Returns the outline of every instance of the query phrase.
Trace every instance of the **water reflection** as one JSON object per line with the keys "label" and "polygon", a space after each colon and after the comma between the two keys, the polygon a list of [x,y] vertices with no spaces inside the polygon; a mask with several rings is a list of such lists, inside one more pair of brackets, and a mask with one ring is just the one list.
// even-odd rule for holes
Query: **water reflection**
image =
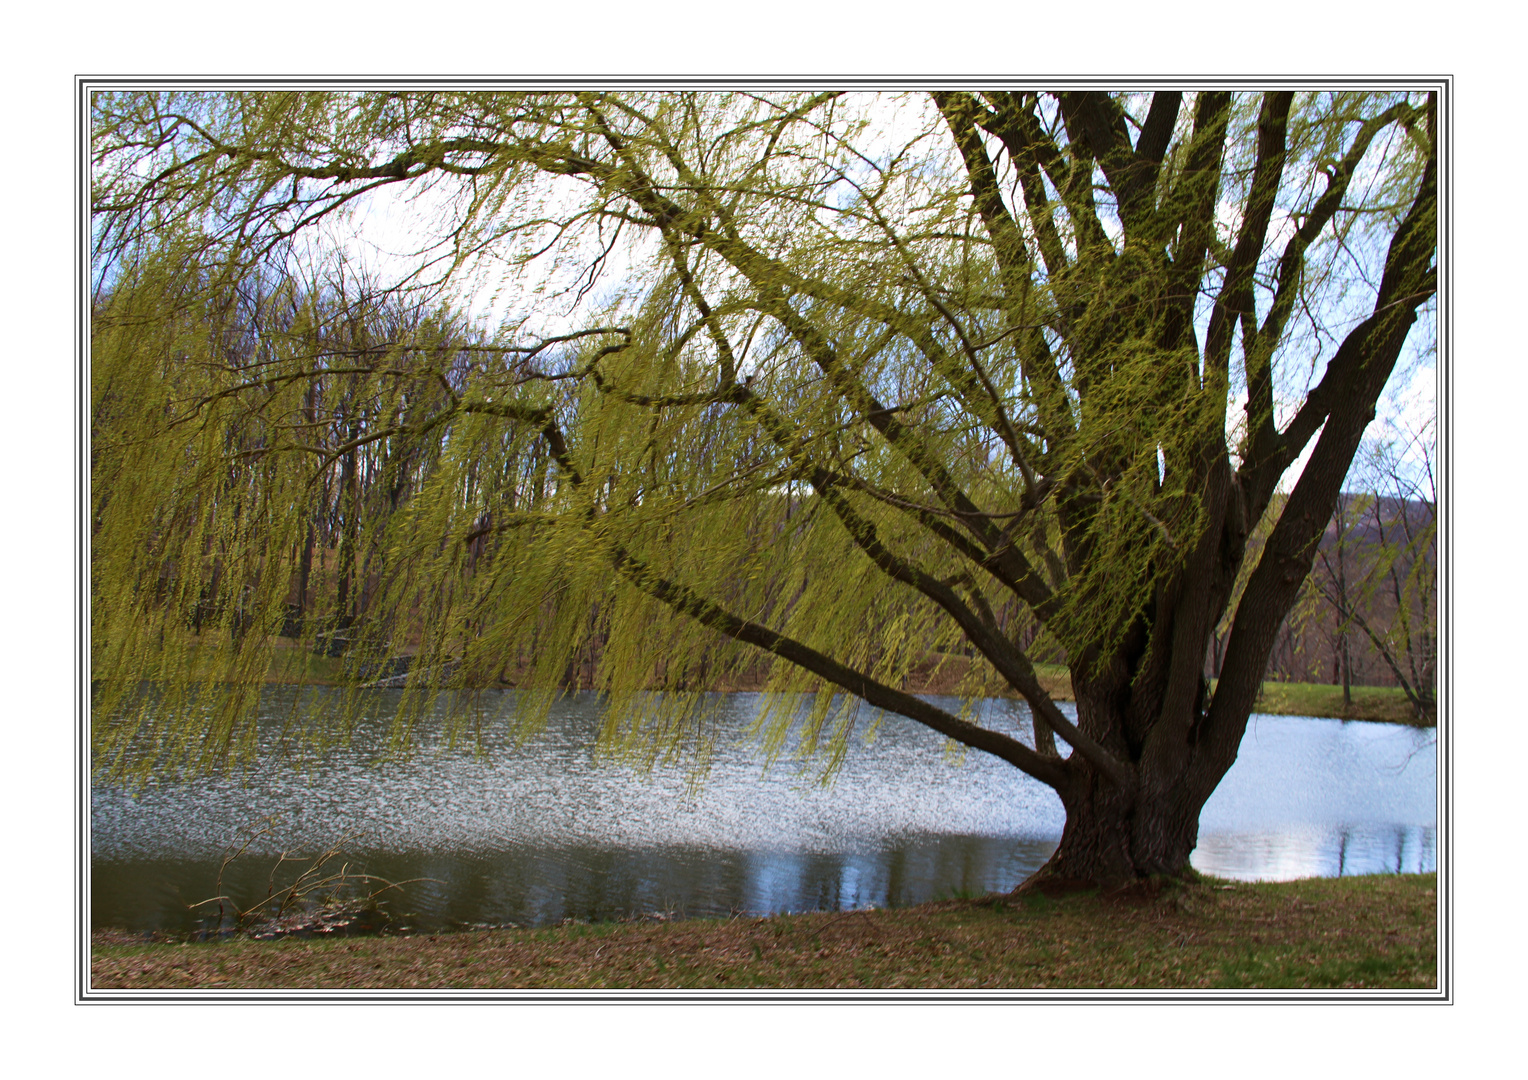
{"label": "water reflection", "polygon": [[1250,723],[1236,763],[1206,806],[1201,818],[1200,842],[1191,862],[1197,869],[1216,876],[1246,880],[1287,880],[1300,877],[1393,872],[1424,872],[1436,869],[1435,731],[1394,725],[1257,715]]}
{"label": "water reflection", "polygon": [[[395,881],[419,879],[389,905],[393,912],[410,914],[409,924],[423,929],[478,925],[537,925],[573,918],[593,921],[645,916],[692,917],[910,905],[947,896],[977,894],[1010,888],[1046,860],[1054,841],[1015,841],[984,837],[933,836],[915,839],[888,850],[843,853],[794,850],[731,850],[708,848],[556,848],[456,855],[416,851],[359,853],[351,867]],[[189,933],[204,925],[216,906],[193,912],[187,906],[207,898],[217,871],[216,863],[177,859],[96,860],[92,875],[94,925]],[[225,891],[244,905],[265,895],[270,860],[231,866],[224,879]]]}
{"label": "water reflection", "polygon": [[[1059,836],[1064,818],[1054,794],[1001,762],[973,753],[957,764],[944,755],[942,740],[909,721],[886,716],[874,741],[856,743],[837,782],[826,790],[786,763],[764,773],[755,743],[744,734],[758,700],[739,694],[722,702],[722,736],[707,785],[692,793],[682,768],[659,769],[648,777],[593,759],[589,742],[598,711],[588,696],[559,706],[545,735],[516,750],[501,747],[486,758],[444,749],[405,763],[375,761],[376,741],[366,738],[302,771],[274,768],[248,785],[216,780],[153,787],[139,794],[98,786],[92,798],[92,917],[94,925],[190,930],[198,918],[186,906],[213,894],[220,854],[242,825],[275,812],[281,828],[228,869],[223,887],[243,905],[266,894],[270,866],[279,851],[318,848],[349,832],[352,867],[395,881],[431,877],[392,899],[393,910],[413,912],[415,925],[529,924],[659,913],[695,916],[914,904],[941,896],[1009,889],[1045,861]],[[1250,727],[1240,759],[1205,810],[1195,867],[1220,877],[1267,878],[1434,869],[1434,759],[1430,733],[1392,726],[1259,716]],[[998,700],[984,704],[987,722],[1028,728],[1023,706]],[[397,698],[383,691],[370,712],[380,722]],[[278,693],[269,711],[280,716],[284,703]]]}
{"label": "water reflection", "polygon": [[1191,861],[1197,870],[1214,876],[1242,880],[1290,880],[1295,878],[1376,873],[1418,873],[1436,870],[1435,828],[1426,825],[1394,826],[1364,825],[1334,829],[1311,825],[1287,825],[1280,830],[1255,833],[1214,833],[1202,836]]}

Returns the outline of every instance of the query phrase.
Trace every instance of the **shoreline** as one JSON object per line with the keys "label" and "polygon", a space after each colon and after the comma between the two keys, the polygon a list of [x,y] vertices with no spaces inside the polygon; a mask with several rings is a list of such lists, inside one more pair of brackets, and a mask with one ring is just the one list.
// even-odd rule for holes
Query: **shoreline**
{"label": "shoreline", "polygon": [[[1398,687],[1352,686],[1352,705],[1346,708],[1341,705],[1341,687],[1322,684],[1265,682],[1252,711],[1257,714],[1368,722],[1390,723],[1419,728],[1436,728],[1436,717],[1418,718]],[[286,677],[279,672],[265,678],[265,685],[343,687],[350,685],[339,678],[311,677]],[[707,694],[763,693],[763,682],[749,683],[730,679],[707,688]],[[944,681],[909,682],[905,690],[911,694],[954,696],[957,688]],[[1042,685],[1056,702],[1074,701],[1066,676],[1041,676]],[[998,691],[984,696],[1009,700],[1022,700],[1017,693]],[[510,690],[525,689],[513,683],[489,689]],[[564,691],[568,693],[590,692],[593,688],[582,686]]]}
{"label": "shoreline", "polygon": [[535,929],[472,930],[405,936],[217,940],[193,943],[127,943],[106,931],[91,934],[91,984],[93,990],[270,988],[275,989],[693,990],[838,989],[1014,989],[1429,988],[1438,986],[1436,873],[1249,883],[1199,877],[1186,881],[1147,881],[1118,893],[1014,894],[937,901],[912,907],[711,919],[578,923]]}
{"label": "shoreline", "polygon": [[[1390,723],[1422,728],[1436,728],[1436,716],[1418,717],[1399,686],[1352,686],[1350,705],[1344,706],[1339,684],[1264,681],[1252,713],[1325,719]],[[299,640],[279,637],[263,684],[289,686],[350,687],[354,684],[345,676],[343,659],[310,652]],[[902,690],[917,695],[958,696],[970,662],[966,657],[947,657],[944,661],[928,660],[903,681]],[[1057,702],[1074,701],[1068,668],[1060,664],[1036,663],[1035,670],[1042,688]],[[704,691],[711,693],[762,693],[767,680],[759,673],[713,679]],[[372,683],[388,682],[390,686],[365,686],[361,688],[400,688],[407,675],[407,654],[392,658],[387,664],[402,664]],[[1020,695],[1006,687],[993,685],[981,696],[1020,701]],[[515,679],[487,689],[525,689]],[[562,691],[571,694],[595,689],[580,684]]]}

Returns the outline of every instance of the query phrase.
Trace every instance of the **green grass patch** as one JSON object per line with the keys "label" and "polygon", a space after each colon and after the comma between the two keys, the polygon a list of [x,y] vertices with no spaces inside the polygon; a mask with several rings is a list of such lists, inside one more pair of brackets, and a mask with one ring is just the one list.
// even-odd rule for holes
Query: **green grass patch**
{"label": "green grass patch", "polygon": [[1284,682],[1264,682],[1255,707],[1255,711],[1284,715],[1294,715],[1388,722],[1418,726],[1435,726],[1435,719],[1418,719],[1400,687],[1351,687],[1352,706],[1344,705],[1341,687],[1324,684]]}
{"label": "green grass patch", "polygon": [[[1325,684],[1268,681],[1263,683],[1254,710],[1261,713],[1397,723],[1415,726],[1434,726],[1435,719],[1418,719],[1400,687],[1355,686],[1351,688],[1351,705],[1344,705],[1341,687]],[[1060,701],[1073,700],[1069,669],[1063,664],[1036,664],[1035,669],[1041,685],[1053,699]]]}
{"label": "green grass patch", "polygon": [[285,644],[286,639],[281,639],[285,647],[278,645],[267,673],[266,682],[275,684],[338,685],[343,681],[344,659],[315,654],[301,643]]}

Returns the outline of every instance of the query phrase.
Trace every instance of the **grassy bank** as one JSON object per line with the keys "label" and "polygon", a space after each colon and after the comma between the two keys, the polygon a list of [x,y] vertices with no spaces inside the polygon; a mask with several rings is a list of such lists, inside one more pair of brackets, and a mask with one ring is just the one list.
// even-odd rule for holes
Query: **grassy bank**
{"label": "grassy bank", "polygon": [[1417,718],[1400,687],[1351,687],[1352,706],[1344,706],[1341,687],[1325,684],[1264,682],[1255,707],[1256,711],[1281,715],[1296,715],[1385,722],[1428,727],[1435,726],[1435,719],[1421,720]]}
{"label": "grassy bank", "polygon": [[91,951],[93,988],[689,988],[1425,988],[1437,985],[1435,875],[1381,876],[1257,884],[1199,881],[1115,898],[1091,893],[997,901],[951,900],[905,909],[668,922],[648,921],[401,937],[168,944],[129,943],[123,935],[97,934]]}

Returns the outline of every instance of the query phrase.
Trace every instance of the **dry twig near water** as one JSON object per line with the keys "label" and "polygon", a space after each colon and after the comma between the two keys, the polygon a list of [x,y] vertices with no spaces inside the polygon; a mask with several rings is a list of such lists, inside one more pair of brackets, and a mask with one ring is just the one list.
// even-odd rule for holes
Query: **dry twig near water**
{"label": "dry twig near water", "polygon": [[[283,849],[270,869],[265,897],[242,910],[224,890],[224,877],[229,867],[244,855],[257,840],[272,838],[279,824],[279,815],[270,815],[242,828],[243,839],[230,844],[225,850],[216,879],[217,895],[190,905],[193,910],[217,904],[217,918],[209,932],[213,935],[239,934],[266,939],[296,934],[327,933],[351,929],[354,924],[379,925],[387,918],[379,909],[378,898],[389,891],[429,878],[393,883],[375,875],[352,871],[347,860],[335,871],[330,868],[357,834],[348,831],[315,856],[295,855]],[[278,872],[289,863],[303,867],[293,881],[278,887]]]}

